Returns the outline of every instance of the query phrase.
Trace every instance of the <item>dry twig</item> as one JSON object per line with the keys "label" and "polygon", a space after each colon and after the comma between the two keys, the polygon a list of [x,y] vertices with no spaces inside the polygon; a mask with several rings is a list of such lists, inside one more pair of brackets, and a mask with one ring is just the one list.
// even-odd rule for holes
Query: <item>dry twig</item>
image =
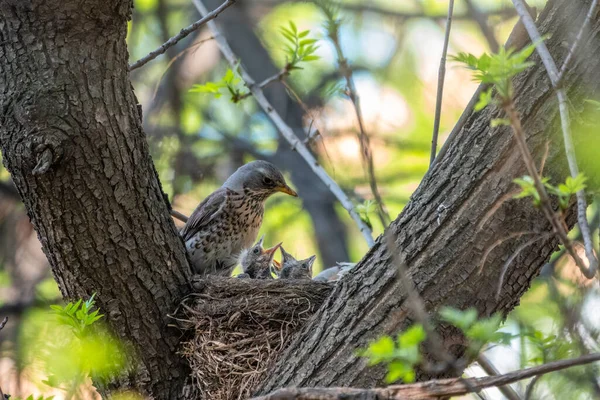
{"label": "dry twig", "polygon": [[222,12],[236,2],[236,0],[227,0],[214,10],[209,13],[205,13],[204,17],[185,28],[184,28],[176,35],[172,37],[164,43],[158,48],[129,66],[129,70],[131,71],[141,67],[165,52],[187,36],[218,16]]}
{"label": "dry twig", "polygon": [[450,0],[449,2],[444,41],[438,74],[438,78],[434,124],[431,147],[430,162],[430,166],[432,165],[436,157],[438,137],[441,117],[441,111],[446,65],[446,60],[451,28],[454,3],[454,0]]}

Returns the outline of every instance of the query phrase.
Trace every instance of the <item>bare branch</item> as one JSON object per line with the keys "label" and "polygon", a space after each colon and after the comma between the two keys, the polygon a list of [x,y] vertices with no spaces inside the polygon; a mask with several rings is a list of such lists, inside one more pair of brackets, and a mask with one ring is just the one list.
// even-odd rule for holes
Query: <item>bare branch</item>
{"label": "bare branch", "polygon": [[[447,151],[450,143],[452,142],[450,139],[456,136],[462,129],[473,112],[474,107],[477,103],[482,92],[489,88],[490,84],[480,84],[479,86],[454,127],[448,136],[448,138],[440,150],[433,164],[443,158]],[[517,51],[523,48],[530,40],[524,26],[520,20],[513,29],[505,45],[506,48],[513,48]],[[535,7],[530,7],[528,8],[530,15],[535,18],[537,11]]]}
{"label": "bare branch", "polygon": [[[336,197],[348,212],[359,228],[363,236],[370,247],[374,244],[371,231],[356,211],[352,202],[339,186],[327,173],[319,164],[313,155],[303,143],[298,138],[293,131],[285,122],[266,98],[261,88],[257,86],[252,78],[241,64],[238,68],[238,70],[242,78],[260,106],[266,114],[271,120],[283,136],[298,153],[302,156],[313,171],[323,182]],[[236,65],[238,60],[224,37],[219,32],[219,30],[214,21],[209,21],[208,26],[212,31],[223,55],[232,66]],[[194,5],[202,15],[207,15],[207,9],[200,0],[193,0]]]}
{"label": "bare branch", "polygon": [[[482,369],[490,376],[496,376],[501,375],[500,373],[487,357],[483,353],[477,358],[477,362]],[[498,386],[499,391],[509,400],[521,400],[521,398],[517,392],[509,385]]]}
{"label": "bare branch", "polygon": [[346,81],[347,93],[353,105],[359,128],[359,140],[364,165],[365,165],[370,188],[377,205],[379,217],[384,228],[389,224],[390,218],[385,209],[378,187],[374,169],[373,155],[370,143],[370,139],[366,131],[360,105],[360,100],[354,83],[353,74],[347,59],[344,54],[339,39],[339,25],[336,24],[334,29],[330,29],[328,33],[336,51],[340,72]]}
{"label": "bare branch", "polygon": [[[558,71],[554,61],[539,33],[533,19],[529,13],[523,0],[512,0],[515,8],[532,41],[536,44],[536,50],[542,61],[555,91],[558,100],[564,144],[571,176],[575,178],[579,173],[570,127],[570,120],[569,116],[566,92],[560,84],[561,75]],[[584,189],[576,193],[577,200],[578,222],[582,235],[586,256],[590,264],[587,268],[577,256],[573,257],[581,271],[589,280],[595,277],[598,266],[598,260],[594,252],[591,234],[586,215],[587,205]],[[569,50],[570,55],[581,39],[582,30],[580,30],[578,37]],[[596,7],[597,1],[592,1],[591,7],[586,17],[586,22]],[[575,255],[574,251],[568,249],[571,256]]]}
{"label": "bare branch", "polygon": [[173,209],[170,210],[170,215],[175,218],[185,223],[187,223],[188,219],[188,217],[181,213]]}
{"label": "bare branch", "polygon": [[141,67],[165,52],[187,36],[218,16],[222,12],[236,2],[236,0],[227,0],[217,8],[211,12],[206,14],[204,17],[185,28],[184,28],[176,35],[172,37],[164,43],[158,48],[129,66],[129,70],[131,71]]}
{"label": "bare branch", "polygon": [[384,399],[407,400],[423,400],[441,398],[449,396],[458,396],[480,391],[485,388],[502,386],[522,380],[556,371],[600,361],[600,352],[567,360],[557,361],[534,367],[515,371],[502,375],[464,379],[458,378],[434,380],[412,384],[400,385],[393,385],[386,388],[363,389],[342,387],[322,388],[287,388],[278,390],[268,395],[254,398],[253,400],[335,400]]}
{"label": "bare branch", "polygon": [[489,25],[487,20],[488,15],[480,11],[477,7],[472,0],[465,0],[469,13],[478,25],[489,46],[491,51],[495,53],[499,50],[499,44],[495,36],[493,31]]}
{"label": "bare branch", "polygon": [[447,53],[449,42],[451,27],[454,3],[454,0],[450,0],[449,2],[444,41],[438,74],[436,105],[433,131],[431,147],[430,162],[430,166],[432,165],[436,157],[438,137],[439,131],[444,82],[445,78],[446,62]]}
{"label": "bare branch", "polygon": [[576,36],[575,40],[570,48],[566,58],[565,59],[558,75],[558,81],[557,83],[559,86],[563,79],[567,69],[582,38],[584,31],[588,25],[597,6],[599,0],[592,0],[591,4],[585,19],[579,31]]}

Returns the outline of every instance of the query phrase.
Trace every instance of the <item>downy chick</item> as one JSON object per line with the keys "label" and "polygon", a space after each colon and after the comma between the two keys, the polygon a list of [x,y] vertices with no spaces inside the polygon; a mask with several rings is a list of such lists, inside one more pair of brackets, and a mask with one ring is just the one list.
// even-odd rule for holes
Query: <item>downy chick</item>
{"label": "downy chick", "polygon": [[303,260],[296,260],[295,258],[285,251],[283,247],[279,247],[283,256],[281,266],[281,271],[279,277],[281,279],[312,279],[312,266],[316,258],[315,255]]}
{"label": "downy chick", "polygon": [[262,246],[264,239],[264,234],[257,243],[251,248],[243,250],[240,256],[240,263],[243,269],[244,273],[238,276],[242,278],[263,279],[273,279],[271,269],[275,263],[276,267],[278,263],[273,259],[276,251],[282,245],[280,243],[270,248],[265,250]]}

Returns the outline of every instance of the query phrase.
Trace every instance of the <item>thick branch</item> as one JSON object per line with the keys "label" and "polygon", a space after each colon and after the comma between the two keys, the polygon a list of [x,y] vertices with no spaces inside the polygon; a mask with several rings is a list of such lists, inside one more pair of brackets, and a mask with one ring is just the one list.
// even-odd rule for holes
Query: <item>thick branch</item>
{"label": "thick branch", "polygon": [[433,380],[414,384],[400,385],[395,385],[384,388],[362,389],[336,387],[328,388],[290,388],[278,390],[271,394],[254,398],[254,400],[354,400],[375,399],[418,400],[437,399],[449,396],[459,396],[480,391],[487,388],[501,386],[544,374],[594,362],[600,361],[600,353],[595,353],[577,358],[552,362],[546,364],[501,375],[478,378]]}

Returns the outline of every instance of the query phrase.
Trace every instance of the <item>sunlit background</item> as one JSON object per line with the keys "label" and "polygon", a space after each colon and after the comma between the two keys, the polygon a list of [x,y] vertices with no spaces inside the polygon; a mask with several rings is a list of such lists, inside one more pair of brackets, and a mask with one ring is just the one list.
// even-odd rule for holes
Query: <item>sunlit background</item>
{"label": "sunlit background", "polygon": [[[188,92],[193,85],[220,80],[227,68],[208,29],[203,29],[184,40],[164,55],[131,73],[134,89],[144,111],[144,127],[162,184],[175,209],[188,216],[200,201],[218,187],[239,166],[257,157],[270,159],[284,169],[288,182],[300,193],[300,199],[277,194],[268,200],[262,229],[268,245],[282,241],[287,251],[303,259],[317,253],[316,272],[339,261],[358,261],[367,249],[367,244],[345,210],[318,183],[317,178],[278,133],[251,97],[235,105],[226,96],[216,99],[212,95]],[[402,210],[428,168],[438,75],[448,2],[433,0],[383,0],[365,2],[341,2],[340,13],[343,18],[340,41],[354,75],[367,133],[371,138],[377,180],[387,210],[393,219]],[[310,29],[312,37],[319,37],[318,61],[307,63],[287,79],[288,89],[278,82],[266,89],[270,99],[298,136],[319,132],[310,143],[321,164],[358,205],[373,198],[361,162],[361,149],[357,138],[358,126],[350,99],[334,89],[344,86],[333,45],[326,38],[322,15],[314,5],[299,2],[289,3],[273,0],[242,1],[218,17],[227,39],[258,82],[285,66],[281,28],[292,19],[300,30]],[[47,305],[62,301],[23,206],[10,185],[8,172],[0,168],[0,316],[9,315],[9,323],[1,333],[0,385],[5,393],[26,397],[30,394],[55,394],[58,400],[67,396],[41,383],[48,373],[30,351],[47,331],[39,326],[47,317]],[[545,276],[559,275],[561,284],[553,291],[545,279],[537,280],[506,325],[506,330],[517,334],[524,326],[563,336],[565,327],[557,307],[562,303],[583,305],[589,344],[597,347],[593,332],[600,324],[595,313],[584,311],[598,308],[596,283],[586,295],[580,289],[579,274],[567,260],[545,268]],[[128,38],[131,62],[145,55],[200,17],[189,0],[136,0]],[[484,16],[498,43],[504,43],[517,20],[510,1],[490,0],[456,2],[449,51],[449,55],[465,50],[477,55],[490,50],[490,40],[485,37],[468,3]],[[449,62],[446,74],[440,134],[441,146],[476,89],[468,71]],[[598,396],[590,379],[571,371],[542,379],[533,398],[584,399]],[[534,347],[516,339],[511,347],[495,347],[486,353],[501,372],[541,363]],[[376,236],[382,232],[382,226],[374,213],[370,219]],[[497,388],[485,391],[486,398],[503,398]],[[543,8],[545,1],[528,1],[532,7]],[[523,394],[527,381],[512,386]],[[468,368],[467,374],[484,374],[480,368]],[[205,2],[210,9],[217,7],[219,0]],[[567,355],[580,354],[583,349],[570,349]],[[94,397],[91,391],[82,390],[84,397]]]}

